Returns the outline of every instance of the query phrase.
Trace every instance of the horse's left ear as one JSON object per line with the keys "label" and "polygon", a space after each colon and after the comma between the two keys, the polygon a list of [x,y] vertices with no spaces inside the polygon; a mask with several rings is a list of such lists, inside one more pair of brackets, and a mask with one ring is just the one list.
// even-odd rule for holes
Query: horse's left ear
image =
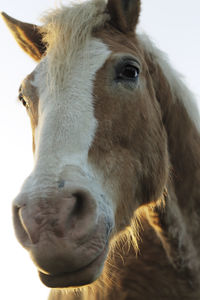
{"label": "horse's left ear", "polygon": [[34,59],[34,60],[39,61],[45,53],[46,49],[45,45],[42,41],[42,35],[40,32],[40,27],[32,24],[22,22],[11,17],[6,14],[6,13],[2,12],[1,14],[5,22],[9,28],[15,39],[22,49]]}
{"label": "horse's left ear", "polygon": [[130,32],[134,32],[139,19],[141,3],[140,0],[108,0],[107,8],[111,18],[111,24],[116,28],[121,31],[125,33]]}

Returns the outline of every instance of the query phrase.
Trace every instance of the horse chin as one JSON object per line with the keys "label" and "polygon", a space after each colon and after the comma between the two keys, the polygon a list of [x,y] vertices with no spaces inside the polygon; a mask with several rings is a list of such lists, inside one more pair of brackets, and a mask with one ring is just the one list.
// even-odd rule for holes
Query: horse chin
{"label": "horse chin", "polygon": [[94,260],[91,263],[84,267],[73,272],[67,272],[59,274],[54,275],[52,274],[44,274],[43,272],[39,271],[39,276],[42,283],[48,287],[53,288],[60,288],[75,287],[79,287],[81,286],[90,284],[95,281],[99,277],[101,273],[103,268],[104,262],[106,258],[108,250],[107,246],[100,255]]}

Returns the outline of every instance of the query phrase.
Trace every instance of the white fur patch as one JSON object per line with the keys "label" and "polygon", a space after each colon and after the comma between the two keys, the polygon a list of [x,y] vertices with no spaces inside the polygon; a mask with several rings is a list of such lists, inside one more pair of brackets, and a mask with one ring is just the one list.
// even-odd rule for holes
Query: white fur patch
{"label": "white fur patch", "polygon": [[157,48],[153,43],[148,37],[148,36],[144,34],[139,34],[138,37],[144,47],[147,51],[148,52],[153,54],[154,58],[161,68],[170,86],[172,91],[178,100],[182,101],[182,102],[187,111],[190,118],[192,120],[196,127],[199,132],[200,132],[200,117],[199,110],[197,105],[197,101],[194,96],[193,94],[187,87],[184,83],[182,76],[175,70],[173,68],[170,64],[167,55]]}
{"label": "white fur patch", "polygon": [[51,91],[45,83],[47,80],[48,56],[44,59],[36,69],[34,84],[38,88],[39,94],[39,119],[38,126],[36,130],[36,138],[35,142],[36,146],[35,161],[37,166],[45,172],[46,167],[50,171],[61,168],[65,165],[77,165],[86,170],[88,152],[94,137],[97,124],[93,110],[94,101],[93,92],[93,83],[96,73],[103,65],[110,54],[110,52],[105,44],[99,40],[93,38],[86,42],[84,46],[78,53],[76,61],[73,61],[73,65],[69,69],[68,73],[64,75],[65,80],[64,87],[59,93],[51,93]]}

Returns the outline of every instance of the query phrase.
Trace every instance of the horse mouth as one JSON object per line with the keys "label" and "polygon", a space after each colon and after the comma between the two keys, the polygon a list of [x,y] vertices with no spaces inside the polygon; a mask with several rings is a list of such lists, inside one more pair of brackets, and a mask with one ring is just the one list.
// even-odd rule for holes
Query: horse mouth
{"label": "horse mouth", "polygon": [[66,272],[54,275],[50,274],[45,274],[38,270],[40,279],[45,286],[52,288],[57,288],[76,287],[86,285],[87,285],[95,281],[99,276],[102,270],[103,266],[103,264],[107,255],[108,249],[107,245],[102,252],[91,262],[87,265],[73,272]]}

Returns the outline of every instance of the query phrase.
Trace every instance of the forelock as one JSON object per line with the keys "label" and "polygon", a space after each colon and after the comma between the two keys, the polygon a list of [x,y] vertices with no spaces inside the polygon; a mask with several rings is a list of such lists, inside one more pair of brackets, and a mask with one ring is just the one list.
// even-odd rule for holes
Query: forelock
{"label": "forelock", "polygon": [[68,6],[63,6],[47,13],[42,19],[43,22],[42,31],[44,41],[47,46],[48,64],[48,72],[49,78],[52,78],[51,87],[55,86],[62,89],[64,74],[68,72],[76,59],[78,53],[80,53],[90,39],[93,31],[103,26],[105,22],[109,19],[109,15],[106,12],[106,4],[107,0],[92,0],[79,3],[75,2]]}

